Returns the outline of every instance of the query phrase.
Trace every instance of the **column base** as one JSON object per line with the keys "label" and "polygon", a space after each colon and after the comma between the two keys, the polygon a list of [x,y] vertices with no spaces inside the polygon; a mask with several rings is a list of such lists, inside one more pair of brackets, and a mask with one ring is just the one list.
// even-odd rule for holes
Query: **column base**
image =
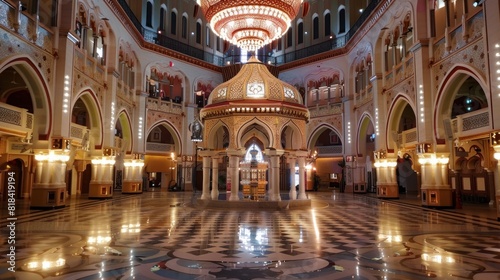
{"label": "column base", "polygon": [[88,198],[100,198],[104,199],[108,198],[112,198],[113,192],[112,187],[113,189],[112,183],[92,183],[92,181],[89,185],[89,193]]}
{"label": "column base", "polygon": [[397,184],[395,185],[377,185],[377,197],[380,198],[393,198],[398,199],[399,197],[399,188]]}
{"label": "column base", "polygon": [[452,189],[435,189],[428,188],[424,189],[421,189],[421,198],[422,206],[437,207],[452,207],[453,205],[452,193]]}
{"label": "column base", "polygon": [[366,183],[362,182],[358,182],[360,183],[355,183],[354,185],[353,192],[356,193],[367,193]]}
{"label": "column base", "polygon": [[211,199],[214,200],[218,200],[219,196],[219,192],[217,188],[213,188],[211,194]]}
{"label": "column base", "polygon": [[122,187],[122,193],[125,194],[141,194],[143,191],[142,185],[142,181],[140,182],[123,182]]}
{"label": "column base", "polygon": [[66,184],[33,184],[32,194],[30,208],[60,208],[65,207],[66,197]]}

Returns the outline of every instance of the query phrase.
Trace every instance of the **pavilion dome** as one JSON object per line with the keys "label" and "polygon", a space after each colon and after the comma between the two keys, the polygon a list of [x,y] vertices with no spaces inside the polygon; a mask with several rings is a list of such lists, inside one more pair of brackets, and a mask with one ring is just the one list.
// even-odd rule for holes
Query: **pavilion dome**
{"label": "pavilion dome", "polygon": [[273,101],[292,103],[303,105],[302,97],[296,88],[280,80],[270,73],[267,67],[255,57],[251,57],[246,64],[242,66],[241,70],[231,79],[221,84],[214,89],[207,102],[208,107],[217,103],[237,101],[261,102],[266,100]]}

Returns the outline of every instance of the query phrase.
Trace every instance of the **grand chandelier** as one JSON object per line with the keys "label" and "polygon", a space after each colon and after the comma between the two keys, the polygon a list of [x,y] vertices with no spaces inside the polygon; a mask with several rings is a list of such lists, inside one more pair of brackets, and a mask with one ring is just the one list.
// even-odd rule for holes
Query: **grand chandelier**
{"label": "grand chandelier", "polygon": [[221,38],[243,49],[250,51],[254,51],[275,40],[283,36],[289,28],[291,20],[295,18],[299,11],[303,0],[197,0],[212,30]]}

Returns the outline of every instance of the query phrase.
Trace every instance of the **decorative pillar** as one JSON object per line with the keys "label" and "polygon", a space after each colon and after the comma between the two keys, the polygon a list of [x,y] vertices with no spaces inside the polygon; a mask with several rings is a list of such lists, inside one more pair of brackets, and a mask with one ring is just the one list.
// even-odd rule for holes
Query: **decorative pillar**
{"label": "decorative pillar", "polygon": [[124,159],[124,174],[122,188],[122,193],[129,194],[135,194],[143,192],[143,179],[142,177],[144,164],[144,160],[142,155],[135,154],[132,159]]}
{"label": "decorative pillar", "polygon": [[461,19],[462,37],[465,42],[468,42],[469,38],[468,32],[469,30],[469,28],[467,24],[468,10],[468,1],[466,0],[462,0],[463,4],[462,3],[463,11],[462,17]]}
{"label": "decorative pillar", "polygon": [[219,195],[218,186],[218,176],[219,176],[218,172],[219,158],[217,157],[212,156],[212,184],[211,199],[214,200],[218,200]]}
{"label": "decorative pillar", "polygon": [[77,178],[76,195],[81,195],[82,185],[82,179],[83,173],[86,169],[87,161],[83,160],[75,160],[74,163],[77,173]]}
{"label": "decorative pillar", "polygon": [[91,161],[92,165],[92,177],[89,186],[89,198],[112,198],[113,192],[113,167],[115,163],[115,152],[112,148],[108,148],[103,151],[103,156],[96,158]]}
{"label": "decorative pillar", "polygon": [[418,162],[421,164],[422,181],[421,188],[421,202],[423,206],[444,207],[449,207],[453,206],[452,194],[452,190],[448,182],[448,171],[449,155],[444,153],[420,153]]}
{"label": "decorative pillar", "polygon": [[32,191],[30,208],[56,208],[65,207],[66,197],[66,185],[65,180],[66,164],[70,157],[65,151],[50,151],[49,154],[35,154],[36,166],[35,177]]}
{"label": "decorative pillar", "polygon": [[297,198],[297,194],[295,178],[295,173],[296,173],[295,169],[296,161],[296,157],[293,156],[288,158],[289,162],[290,170],[290,189],[289,194],[290,200],[294,200]]}
{"label": "decorative pillar", "polygon": [[266,155],[268,155],[270,159],[270,166],[272,170],[272,172],[270,172],[271,176],[269,179],[268,189],[269,188],[268,192],[269,196],[268,196],[270,201],[280,201],[281,199],[279,187],[280,183],[279,178],[279,170],[280,166],[279,162],[279,158],[283,153],[283,151],[279,151],[274,149],[267,149],[266,151]]}
{"label": "decorative pillar", "polygon": [[492,132],[490,135],[490,142],[493,147],[494,151],[493,158],[497,161],[496,166],[493,177],[494,177],[494,185],[495,191],[494,189],[495,197],[495,202],[497,210],[497,220],[500,221],[500,131],[496,131],[498,132]]}
{"label": "decorative pillar", "polygon": [[397,158],[388,158],[387,153],[383,150],[374,153],[375,160],[374,167],[376,168],[377,176],[377,198],[399,198],[399,188],[397,182],[396,174]]}
{"label": "decorative pillar", "polygon": [[239,176],[238,171],[239,163],[239,159],[238,155],[234,154],[228,153],[229,159],[229,166],[227,170],[227,177],[226,181],[227,191],[228,200],[234,201],[239,200],[238,192],[239,190]]}
{"label": "decorative pillar", "polygon": [[299,190],[298,199],[307,199],[307,196],[305,192],[305,183],[306,185],[305,176],[305,171],[306,173],[305,166],[305,160],[306,156],[305,154],[303,155],[299,155],[298,157],[299,177]]}
{"label": "decorative pillar", "polygon": [[203,166],[202,167],[203,173],[202,192],[201,199],[205,199],[208,200],[211,198],[210,189],[210,163],[211,159],[208,155],[204,155],[203,151],[199,153],[201,154],[203,159],[202,162]]}

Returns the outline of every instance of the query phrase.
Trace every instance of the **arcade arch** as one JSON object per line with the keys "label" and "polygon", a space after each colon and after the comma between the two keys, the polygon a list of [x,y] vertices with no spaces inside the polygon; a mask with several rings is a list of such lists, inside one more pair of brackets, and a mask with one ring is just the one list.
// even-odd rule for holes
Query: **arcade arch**
{"label": "arcade arch", "polygon": [[489,203],[494,197],[494,179],[492,173],[488,171],[494,169],[495,165],[492,153],[489,148],[489,132],[492,126],[490,119],[489,109],[490,103],[489,96],[485,94],[482,80],[473,72],[468,69],[458,66],[450,71],[439,91],[438,100],[435,117],[434,130],[438,143],[446,144],[442,149],[447,149],[450,154],[451,183],[451,187],[456,190],[462,201],[481,203]]}
{"label": "arcade arch", "polygon": [[[307,150],[311,151],[309,157],[313,170],[318,177],[319,175],[320,184],[339,188],[342,180],[342,169],[341,164],[344,160],[343,155],[343,151],[342,134],[334,127],[327,124],[322,124],[315,129],[310,135],[307,146]],[[313,186],[310,182],[307,189],[311,190]]]}
{"label": "arcade arch", "polygon": [[[28,57],[13,57],[10,61],[6,61],[4,65],[0,67],[0,108],[2,112],[3,123],[10,125],[0,127],[0,151],[3,155],[0,159],[0,180],[2,186],[7,186],[4,182],[4,172],[13,168],[17,168],[21,177],[15,182],[20,182],[17,189],[19,197],[30,197],[33,182],[30,178],[34,171],[33,164],[33,148],[47,149],[47,142],[38,140],[47,140],[51,130],[51,102],[47,82],[43,79],[39,69]],[[36,144],[31,141],[37,139]]]}
{"label": "arcade arch", "polygon": [[180,135],[176,130],[173,125],[165,121],[161,121],[152,125],[150,129],[148,130],[146,140],[146,153],[144,160],[144,174],[148,179],[148,187],[162,187],[167,188],[177,184],[177,186],[182,187],[187,174],[182,174],[184,169],[178,166],[178,157],[182,151]]}

